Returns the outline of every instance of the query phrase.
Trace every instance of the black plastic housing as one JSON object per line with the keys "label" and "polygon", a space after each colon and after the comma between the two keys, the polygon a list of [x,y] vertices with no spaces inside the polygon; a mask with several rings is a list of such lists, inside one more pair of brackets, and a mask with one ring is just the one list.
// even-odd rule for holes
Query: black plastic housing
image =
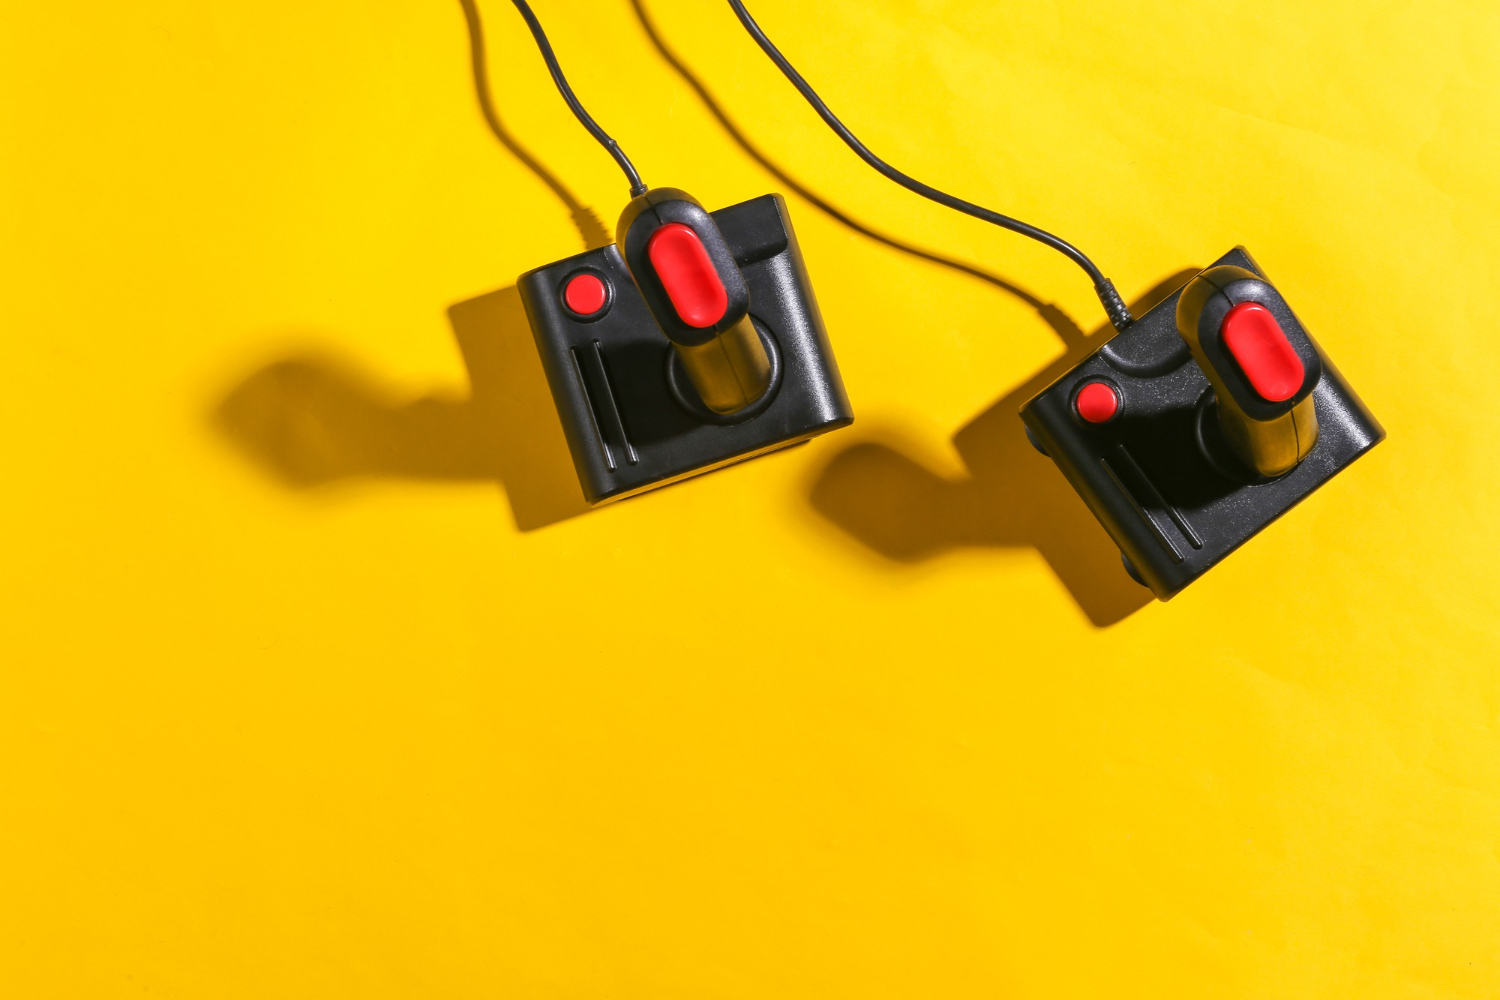
{"label": "black plastic housing", "polygon": [[[773,376],[766,394],[741,413],[721,417],[702,405],[613,243],[522,274],[518,284],[586,501],[593,505],[619,499],[797,443],[852,422],[853,415],[782,197],[771,194],[710,213],[745,280],[752,318],[772,360]],[[568,279],[582,271],[604,279],[609,292],[606,306],[594,316],[580,317],[566,306],[561,293]]]}
{"label": "black plastic housing", "polygon": [[[1320,430],[1317,443],[1302,463],[1280,477],[1265,481],[1243,466],[1221,438],[1212,388],[1176,328],[1178,290],[1025,404],[1020,414],[1033,440],[1052,458],[1111,536],[1141,581],[1162,601],[1169,599],[1384,438],[1386,432],[1289,310],[1278,316],[1290,337],[1305,337],[1321,361],[1321,375],[1312,391]],[[1115,389],[1120,401],[1118,413],[1105,423],[1091,424],[1077,415],[1072,401],[1083,384],[1103,380]],[[1240,246],[1214,263],[1235,265],[1265,277],[1247,251]]]}

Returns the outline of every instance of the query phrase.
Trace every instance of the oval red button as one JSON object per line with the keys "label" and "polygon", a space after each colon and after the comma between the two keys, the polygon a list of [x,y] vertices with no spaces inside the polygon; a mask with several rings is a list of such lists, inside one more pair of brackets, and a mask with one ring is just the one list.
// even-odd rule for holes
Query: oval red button
{"label": "oval red button", "polygon": [[677,313],[684,323],[695,328],[711,327],[723,317],[728,307],[727,292],[697,234],[689,227],[680,223],[668,223],[651,236],[647,249],[650,261]]}
{"label": "oval red button", "polygon": [[1267,308],[1257,303],[1245,302],[1233,307],[1222,322],[1221,333],[1224,344],[1259,396],[1270,402],[1286,401],[1296,393],[1304,381],[1305,367],[1274,316]]}
{"label": "oval red button", "polygon": [[608,291],[603,281],[595,275],[586,272],[574,275],[565,286],[563,296],[565,304],[574,312],[583,316],[590,316],[603,309],[608,299]]}
{"label": "oval red button", "polygon": [[1103,423],[1109,420],[1119,411],[1119,397],[1113,388],[1106,383],[1097,381],[1084,385],[1075,398],[1074,405],[1079,416],[1091,423]]}

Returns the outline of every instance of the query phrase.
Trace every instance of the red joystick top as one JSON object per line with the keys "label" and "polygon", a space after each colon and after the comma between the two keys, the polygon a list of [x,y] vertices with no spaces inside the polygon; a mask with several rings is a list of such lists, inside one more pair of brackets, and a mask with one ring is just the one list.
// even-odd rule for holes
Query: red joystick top
{"label": "red joystick top", "polygon": [[728,295],[703,244],[692,228],[680,223],[668,223],[652,235],[647,246],[647,253],[652,266],[675,310],[683,322],[699,329],[711,327],[724,317],[729,304]]}
{"label": "red joystick top", "polygon": [[1270,402],[1280,402],[1291,398],[1302,386],[1305,376],[1303,363],[1273,314],[1264,306],[1255,302],[1242,302],[1231,309],[1224,319],[1221,330],[1223,343],[1258,395]]}

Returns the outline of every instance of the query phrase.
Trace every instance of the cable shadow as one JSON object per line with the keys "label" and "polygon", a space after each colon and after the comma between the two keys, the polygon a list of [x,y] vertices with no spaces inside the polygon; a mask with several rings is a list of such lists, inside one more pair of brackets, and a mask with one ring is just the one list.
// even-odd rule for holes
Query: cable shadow
{"label": "cable shadow", "polygon": [[459,0],[467,25],[470,42],[470,60],[476,95],[484,119],[490,131],[503,146],[546,185],[566,206],[587,250],[613,243],[613,237],[593,210],[583,204],[562,181],[515,138],[504,125],[493,102],[490,85],[483,26],[475,0]]}
{"label": "cable shadow", "polygon": [[[1152,595],[1125,575],[1117,547],[1052,462],[1032,448],[1018,415],[1021,406],[1107,340],[1107,324],[992,405],[954,435],[953,442],[970,475],[954,480],[934,472],[892,440],[868,440],[851,445],[835,455],[815,478],[809,500],[818,512],[874,551],[900,564],[921,562],[960,547],[1033,548],[1040,553],[1095,627],[1111,626],[1150,602]],[[1130,305],[1138,316],[1182,286],[1198,269],[1184,269],[1164,279]]]}
{"label": "cable shadow", "polygon": [[641,0],[629,0],[649,40],[663,59],[689,86],[727,135],[755,162],[778,180],[781,185],[849,229],[875,242],[908,255],[958,271],[985,282],[1022,301],[1035,310],[1062,341],[1067,350],[1084,341],[1084,333],[1075,321],[1054,304],[1046,302],[1027,290],[996,274],[976,266],[905,242],[865,225],[805,186],[774,161],[746,136],[704,84],[667,43]]}
{"label": "cable shadow", "polygon": [[344,481],[377,478],[499,482],[505,489],[518,530],[531,531],[587,511],[517,289],[513,286],[456,304],[447,311],[470,378],[471,394],[435,392],[413,400],[400,397],[348,363],[309,351],[265,366],[232,390],[212,413],[212,423],[239,448],[292,489],[311,490]]}

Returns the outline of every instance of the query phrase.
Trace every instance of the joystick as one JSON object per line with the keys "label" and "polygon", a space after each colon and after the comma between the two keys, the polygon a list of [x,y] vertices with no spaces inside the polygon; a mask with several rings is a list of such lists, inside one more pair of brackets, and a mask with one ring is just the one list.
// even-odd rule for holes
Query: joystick
{"label": "joystick", "polygon": [[1244,247],[1234,249],[1092,353],[1023,406],[1020,415],[1034,444],[1054,461],[1121,550],[1126,570],[1166,601],[1383,439],[1383,428],[1333,366]]}
{"label": "joystick", "polygon": [[622,150],[585,111],[569,87],[541,27],[525,0],[512,0],[532,32],[559,92],[580,122],[613,157],[631,183],[631,198],[617,223],[616,242],[527,272],[517,282],[586,500],[592,505],[615,500],[799,443],[851,422],[853,417],[782,197],[772,194],[711,213],[680,188],[647,188]]}

